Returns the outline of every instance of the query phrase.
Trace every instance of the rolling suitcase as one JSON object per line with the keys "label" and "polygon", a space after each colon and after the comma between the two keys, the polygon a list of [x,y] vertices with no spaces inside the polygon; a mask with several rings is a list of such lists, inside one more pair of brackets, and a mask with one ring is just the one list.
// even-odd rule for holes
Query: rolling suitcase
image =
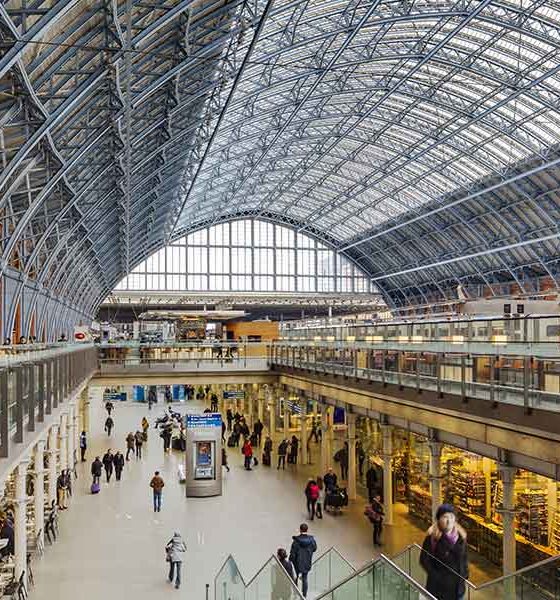
{"label": "rolling suitcase", "polygon": [[100,484],[98,483],[92,483],[91,488],[91,493],[94,494],[98,494],[100,491]]}
{"label": "rolling suitcase", "polygon": [[236,440],[235,435],[236,434],[232,434],[228,439],[228,441],[227,443],[228,447],[235,447]]}

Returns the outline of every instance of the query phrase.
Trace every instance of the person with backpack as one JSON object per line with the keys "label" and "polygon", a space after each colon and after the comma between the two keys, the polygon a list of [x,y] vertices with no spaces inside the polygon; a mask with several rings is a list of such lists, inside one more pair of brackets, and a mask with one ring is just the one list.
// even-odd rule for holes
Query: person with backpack
{"label": "person with backpack", "polygon": [[296,583],[301,575],[302,585],[302,595],[307,598],[308,586],[308,575],[311,569],[312,563],[312,558],[314,553],[317,549],[316,541],[313,536],[308,534],[308,524],[302,523],[299,529],[300,533],[292,538],[292,544],[289,558],[294,567],[296,574]]}
{"label": "person with backpack", "polygon": [[160,475],[159,471],[155,471],[155,473],[150,483],[150,487],[152,488],[153,492],[153,500],[154,512],[161,512],[161,505],[162,491],[165,484],[163,479]]}
{"label": "person with backpack", "polygon": [[137,430],[134,436],[135,446],[135,454],[136,458],[142,458],[143,435],[139,430]]}
{"label": "person with backpack", "polygon": [[113,464],[114,456],[109,448],[106,453],[103,457],[102,462],[105,469],[106,475],[107,483],[109,483],[113,472]]}
{"label": "person with backpack", "polygon": [[285,438],[278,446],[278,459],[277,470],[279,470],[281,464],[284,471],[285,470],[286,458],[287,451],[288,447],[288,442]]}
{"label": "person with backpack", "polygon": [[105,426],[104,428],[108,435],[109,436],[111,436],[111,432],[114,426],[114,422],[112,418],[109,416],[108,416],[105,422]]}
{"label": "person with backpack", "polygon": [[86,456],[85,458],[87,446],[87,436],[85,431],[82,431],[80,435],[79,442],[80,449],[81,453],[81,461],[84,462],[86,461]]}
{"label": "person with backpack", "polygon": [[113,461],[115,472],[116,480],[120,482],[122,473],[125,463],[124,455],[118,450],[113,457]]}
{"label": "person with backpack", "polygon": [[179,532],[175,532],[171,540],[167,544],[165,548],[166,552],[166,559],[169,563],[169,571],[168,580],[171,584],[175,576],[175,588],[179,590],[181,582],[181,571],[182,559],[181,554],[186,551],[186,546]]}
{"label": "person with backpack", "polygon": [[376,493],[370,505],[366,506],[364,513],[365,515],[373,526],[373,546],[381,546],[381,540],[382,526],[384,514],[384,508],[381,502],[381,497],[379,493]]}
{"label": "person with backpack", "polygon": [[127,449],[126,456],[126,461],[129,461],[129,456],[131,452],[134,452],[135,444],[135,435],[131,432],[130,431],[126,438]]}
{"label": "person with backpack", "polygon": [[242,449],[242,453],[244,457],[244,464],[245,470],[251,471],[251,463],[253,456],[253,452],[252,447],[250,442],[247,438],[243,445]]}
{"label": "person with backpack", "polygon": [[309,515],[310,520],[314,520],[316,512],[316,504],[318,500],[320,492],[319,488],[316,481],[312,479],[309,479],[304,492],[306,497],[307,503],[307,508]]}
{"label": "person with backpack", "polygon": [[101,461],[97,455],[91,466],[91,472],[93,479],[93,484],[99,485],[103,467],[103,463]]}

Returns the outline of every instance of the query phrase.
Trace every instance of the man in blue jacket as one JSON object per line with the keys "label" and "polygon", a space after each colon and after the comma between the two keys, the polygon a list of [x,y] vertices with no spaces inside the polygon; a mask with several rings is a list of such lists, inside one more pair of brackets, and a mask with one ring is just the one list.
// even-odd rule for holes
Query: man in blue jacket
{"label": "man in blue jacket", "polygon": [[308,534],[308,524],[302,523],[299,528],[300,534],[293,537],[290,553],[290,561],[294,566],[297,578],[301,575],[303,596],[306,597],[308,589],[308,574],[311,569],[313,553],[317,550],[317,545],[314,537]]}

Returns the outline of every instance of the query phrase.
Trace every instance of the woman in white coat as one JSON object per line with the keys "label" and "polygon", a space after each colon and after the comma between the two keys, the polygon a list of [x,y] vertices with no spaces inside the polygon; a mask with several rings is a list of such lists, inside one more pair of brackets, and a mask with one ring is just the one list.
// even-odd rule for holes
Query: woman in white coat
{"label": "woman in white coat", "polygon": [[179,532],[175,532],[171,540],[166,544],[166,557],[170,565],[168,579],[171,584],[175,574],[175,588],[179,589],[181,582],[182,553],[186,552],[186,546]]}

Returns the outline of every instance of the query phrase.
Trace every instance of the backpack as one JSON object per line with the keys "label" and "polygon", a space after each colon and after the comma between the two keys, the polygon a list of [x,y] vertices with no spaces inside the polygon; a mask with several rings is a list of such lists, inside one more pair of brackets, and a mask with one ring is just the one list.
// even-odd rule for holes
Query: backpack
{"label": "backpack", "polygon": [[317,484],[311,484],[309,488],[309,495],[310,499],[315,500],[319,499],[319,488]]}

